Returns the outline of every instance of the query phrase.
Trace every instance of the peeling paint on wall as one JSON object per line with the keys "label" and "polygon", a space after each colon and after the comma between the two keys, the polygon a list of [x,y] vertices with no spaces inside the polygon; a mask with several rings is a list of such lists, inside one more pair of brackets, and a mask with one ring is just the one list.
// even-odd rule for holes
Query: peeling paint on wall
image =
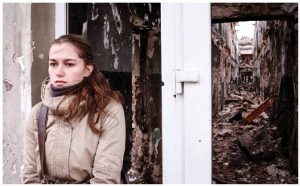
{"label": "peeling paint on wall", "polygon": [[119,63],[118,58],[119,60],[117,52],[119,49],[120,48],[115,49],[114,41],[112,37],[111,39],[111,53],[114,58],[114,64],[113,65],[115,70],[117,70],[119,65]]}
{"label": "peeling paint on wall", "polygon": [[[90,5],[88,9],[87,36],[95,49],[97,54],[101,54],[96,58],[98,69],[111,77],[126,72],[131,74],[131,87],[124,87],[123,93],[130,91],[130,97],[131,103],[127,102],[125,108],[132,108],[126,111],[125,117],[128,118],[130,129],[128,135],[130,142],[126,145],[131,147],[125,154],[125,159],[130,161],[128,168],[131,183],[162,183],[162,171],[161,134],[161,73],[160,32],[160,5],[153,3],[138,3],[134,4],[116,3],[98,3]],[[97,11],[97,20],[94,19]],[[116,83],[122,83],[121,79]]]}
{"label": "peeling paint on wall", "polygon": [[148,41],[147,54],[148,58],[153,58],[153,55],[155,51],[155,46],[153,45],[157,42],[159,42],[159,36],[158,38],[159,31],[155,32],[149,32],[149,37]]}
{"label": "peeling paint on wall", "polygon": [[22,56],[17,56],[15,53],[13,56],[13,61],[19,68],[23,73],[25,70],[25,65],[23,61],[24,57]]}
{"label": "peeling paint on wall", "polygon": [[12,81],[11,83],[10,81],[6,79],[5,78],[3,82],[4,84],[5,91],[11,91],[13,87]]}
{"label": "peeling paint on wall", "polygon": [[122,31],[123,31],[123,27],[122,20],[121,20],[119,12],[117,7],[116,4],[112,3],[109,5],[111,5],[112,13],[116,27],[119,35],[121,35]]}
{"label": "peeling paint on wall", "polygon": [[109,49],[109,37],[108,32],[109,34],[109,27],[110,29],[109,25],[109,21],[107,19],[107,15],[104,15],[104,19],[103,34],[104,34],[103,37],[103,41],[104,47],[105,49]]}
{"label": "peeling paint on wall", "polygon": [[99,17],[98,12],[98,8],[95,8],[95,3],[93,3],[91,12],[92,12],[91,20],[94,21]]}
{"label": "peeling paint on wall", "polygon": [[[161,67],[160,34],[160,4],[154,3],[96,3],[87,5],[87,28],[83,33],[91,43],[95,50],[96,56],[97,68],[104,73],[112,87],[122,92],[126,100],[124,105],[126,122],[128,126],[127,133],[129,140],[126,144],[125,156],[124,164],[129,171],[130,181],[133,183],[162,183],[161,114]],[[75,11],[69,13],[75,18],[79,9],[74,7],[77,4],[71,4],[72,9]],[[71,24],[71,28],[77,27]]]}
{"label": "peeling paint on wall", "polygon": [[[133,44],[134,50],[133,61],[134,67],[132,72],[133,76],[133,118],[133,122],[135,123],[133,131],[141,131],[142,133],[138,132],[133,134],[132,162],[134,163],[130,170],[139,176],[135,177],[134,183],[144,183],[140,180],[142,176],[145,183],[161,183],[162,179],[161,158],[161,146],[159,145],[161,141],[161,134],[160,125],[157,125],[161,119],[161,109],[156,106],[160,101],[161,80],[159,76],[156,75],[161,69],[157,65],[157,57],[161,54],[157,52],[160,34],[154,31],[150,31],[146,34],[133,35]],[[153,47],[155,48],[153,54],[148,57],[147,53],[148,49]],[[139,149],[135,155],[133,152]],[[135,134],[141,134],[136,136]]]}

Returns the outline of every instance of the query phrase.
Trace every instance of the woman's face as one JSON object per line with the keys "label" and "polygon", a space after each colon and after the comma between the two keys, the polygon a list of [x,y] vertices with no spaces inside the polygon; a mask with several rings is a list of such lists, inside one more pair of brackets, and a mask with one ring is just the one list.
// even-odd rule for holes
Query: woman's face
{"label": "woman's face", "polygon": [[48,72],[50,77],[50,81],[54,87],[60,88],[61,87],[71,86],[76,84],[82,81],[84,77],[86,77],[90,76],[90,75],[93,70],[93,66],[91,65],[85,65],[85,64],[84,60],[79,57],[78,54],[77,49],[71,44],[67,43],[63,43],[61,44],[56,44],[52,45],[49,51],[49,65]]}

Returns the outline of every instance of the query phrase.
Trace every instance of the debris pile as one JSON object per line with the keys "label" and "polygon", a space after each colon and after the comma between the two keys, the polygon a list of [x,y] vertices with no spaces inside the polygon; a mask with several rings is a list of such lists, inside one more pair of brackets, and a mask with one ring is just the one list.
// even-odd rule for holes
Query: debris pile
{"label": "debris pile", "polygon": [[[280,147],[281,139],[277,128],[274,124],[270,122],[270,115],[269,111],[272,106],[272,101],[265,100],[265,101],[260,100],[253,92],[243,90],[230,95],[226,100],[222,111],[218,112],[216,117],[213,118],[213,183],[246,184],[280,184],[284,183],[293,184],[298,183],[298,177],[292,174],[287,158],[282,155]],[[251,121],[246,121],[247,116],[252,116]]]}
{"label": "debris pile", "polygon": [[275,153],[275,149],[272,140],[272,138],[268,133],[265,128],[259,128],[256,130],[252,130],[248,132],[246,132],[242,135],[238,137],[238,142],[239,146],[243,151],[246,155],[248,155],[249,159],[257,161],[264,160],[270,160],[274,158]]}

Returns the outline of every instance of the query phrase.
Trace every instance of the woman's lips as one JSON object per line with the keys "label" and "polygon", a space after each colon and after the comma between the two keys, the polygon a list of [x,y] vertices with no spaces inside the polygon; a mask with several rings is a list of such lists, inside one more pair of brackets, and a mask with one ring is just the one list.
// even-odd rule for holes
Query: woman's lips
{"label": "woman's lips", "polygon": [[66,83],[65,81],[59,81],[61,80],[53,82],[57,85],[62,85]]}
{"label": "woman's lips", "polygon": [[54,82],[56,83],[67,83],[64,81],[58,80],[56,81]]}

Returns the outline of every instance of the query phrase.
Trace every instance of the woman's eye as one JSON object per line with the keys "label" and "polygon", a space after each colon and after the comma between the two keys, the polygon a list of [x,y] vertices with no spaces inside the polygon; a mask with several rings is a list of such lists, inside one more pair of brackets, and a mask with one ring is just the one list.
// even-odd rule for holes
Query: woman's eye
{"label": "woman's eye", "polygon": [[71,67],[75,65],[72,63],[67,63],[66,65],[67,67]]}
{"label": "woman's eye", "polygon": [[58,64],[55,63],[49,63],[49,66],[54,67]]}

